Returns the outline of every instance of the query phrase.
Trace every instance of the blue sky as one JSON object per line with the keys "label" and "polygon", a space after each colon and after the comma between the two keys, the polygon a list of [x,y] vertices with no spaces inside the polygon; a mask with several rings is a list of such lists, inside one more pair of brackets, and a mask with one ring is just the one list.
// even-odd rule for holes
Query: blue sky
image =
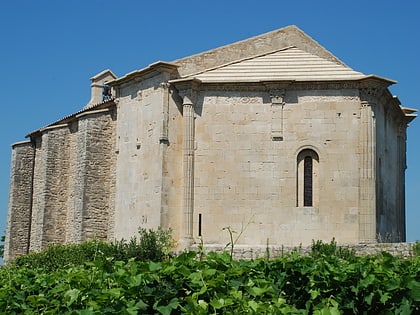
{"label": "blue sky", "polygon": [[[5,234],[11,149],[11,143],[23,140],[26,134],[82,108],[90,99],[90,77],[108,68],[120,76],[159,60],[168,61],[214,48],[293,24],[300,28],[353,69],[368,74],[374,74],[399,81],[389,89],[398,96],[403,106],[420,108],[420,18],[420,2],[416,0],[396,1],[383,0],[321,1],[283,1],[279,0],[241,1],[216,0],[210,1],[139,1],[75,0],[69,1],[47,0],[25,1],[3,1],[0,11],[0,101],[4,119],[0,136],[0,235]],[[407,241],[420,240],[420,213],[416,197],[420,195],[420,146],[417,138],[420,134],[420,118],[408,127],[408,147],[406,181]]]}

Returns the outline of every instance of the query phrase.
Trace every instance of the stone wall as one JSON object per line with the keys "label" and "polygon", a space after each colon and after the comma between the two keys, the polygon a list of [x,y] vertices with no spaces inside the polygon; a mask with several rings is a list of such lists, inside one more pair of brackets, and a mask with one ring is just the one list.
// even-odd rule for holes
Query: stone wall
{"label": "stone wall", "polygon": [[[284,105],[273,105],[270,94],[262,88],[253,92],[230,87],[230,90],[207,90],[200,92],[196,108],[195,132],[194,207],[194,237],[198,236],[198,228],[201,224],[203,239],[209,243],[221,243],[226,236],[223,228],[230,227],[238,233],[244,231],[238,244],[261,245],[268,239],[273,242],[289,245],[302,243],[307,246],[314,238],[327,241],[338,234],[341,243],[358,242],[359,157],[358,153],[359,139],[360,103],[357,90],[351,89],[324,90],[320,89],[293,89],[285,91]],[[319,155],[319,172],[315,175],[318,184],[313,186],[314,194],[319,200],[309,207],[303,207],[299,201],[302,197],[298,188],[297,156],[304,149],[314,150]],[[273,138],[274,131],[282,136],[277,139]]]}
{"label": "stone wall", "polygon": [[[247,260],[267,257],[271,258],[280,257],[283,255],[296,251],[303,254],[308,254],[311,250],[311,246],[275,246],[271,245],[265,246],[253,246],[235,245],[233,251],[233,257],[236,259],[243,259]],[[379,254],[382,252],[386,252],[396,256],[409,257],[413,255],[413,247],[416,243],[375,243],[371,244],[360,244],[340,245],[344,248],[349,248],[355,250],[356,255],[374,255]],[[217,252],[221,252],[225,251],[230,252],[231,248],[221,245],[208,245],[204,244],[204,251],[207,253],[211,251]],[[197,251],[200,248],[196,245],[190,249]]]}
{"label": "stone wall", "polygon": [[166,197],[166,201],[167,211],[164,220],[165,224],[164,228],[169,228],[173,229],[173,235],[174,239],[179,240],[182,236],[181,229],[183,217],[182,214],[182,200],[183,196],[182,192],[183,182],[182,183],[183,175],[183,136],[182,132],[183,128],[182,101],[173,89],[169,101],[168,137],[168,146],[166,152],[166,162],[164,168],[164,177],[165,183],[163,193]]}
{"label": "stone wall", "polygon": [[9,208],[4,256],[5,261],[13,259],[28,252],[29,246],[29,237],[31,225],[32,186],[34,155],[34,149],[30,140],[25,142],[17,143],[12,146],[11,175],[10,179]]}
{"label": "stone wall", "polygon": [[375,106],[376,130],[376,155],[377,209],[376,217],[377,223],[377,233],[379,241],[394,242],[405,241],[405,179],[404,175],[406,166],[406,150],[405,146],[406,138],[406,128],[403,119],[403,112],[394,104],[392,104],[392,98],[390,103],[380,103]]}
{"label": "stone wall", "polygon": [[10,204],[10,226],[7,238],[10,242],[6,247],[15,257],[28,251],[39,251],[54,243],[71,243],[93,238],[113,239],[113,222],[115,187],[115,128],[116,114],[115,107],[82,113],[67,123],[44,128],[33,137],[33,143],[15,144],[12,161],[12,180]]}
{"label": "stone wall", "polygon": [[162,208],[166,206],[163,193],[163,161],[166,148],[165,140],[168,137],[163,134],[163,124],[168,118],[167,114],[168,92],[161,84],[168,80],[167,76],[163,73],[154,75],[145,79],[139,83],[135,82],[121,86],[119,90],[118,117],[116,128],[117,149],[116,162],[115,226],[114,238],[119,239],[128,239],[133,236],[137,235],[138,228],[156,228],[161,225],[161,218]]}

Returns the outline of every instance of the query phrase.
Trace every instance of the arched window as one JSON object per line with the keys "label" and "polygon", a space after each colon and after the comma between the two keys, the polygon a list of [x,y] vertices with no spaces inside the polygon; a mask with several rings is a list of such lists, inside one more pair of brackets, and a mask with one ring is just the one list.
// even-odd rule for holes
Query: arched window
{"label": "arched window", "polygon": [[311,156],[305,156],[304,159],[304,164],[303,189],[303,198],[304,206],[313,206],[313,160]]}
{"label": "arched window", "polygon": [[308,149],[304,149],[298,154],[297,161],[297,207],[312,207],[317,206],[319,197],[318,190],[318,169],[319,159],[318,155],[314,150]]}

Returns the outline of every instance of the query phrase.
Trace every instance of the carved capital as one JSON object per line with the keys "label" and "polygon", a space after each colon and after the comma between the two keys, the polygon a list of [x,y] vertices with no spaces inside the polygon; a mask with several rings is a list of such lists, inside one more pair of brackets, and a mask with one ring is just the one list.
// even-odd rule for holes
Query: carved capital
{"label": "carved capital", "polygon": [[161,82],[159,85],[160,88],[163,89],[169,89],[170,85],[168,82]]}
{"label": "carved capital", "polygon": [[274,89],[269,91],[270,94],[271,102],[274,105],[284,105],[285,103],[285,93],[286,93],[285,89]]}
{"label": "carved capital", "polygon": [[375,104],[375,103],[367,101],[363,100],[365,101],[361,101],[361,108],[373,107]]}
{"label": "carved capital", "polygon": [[365,113],[366,117],[369,117],[374,118],[375,116],[375,108],[376,104],[374,102],[362,101],[361,102],[360,112]]}
{"label": "carved capital", "polygon": [[185,90],[179,91],[179,95],[180,95],[183,101],[182,105],[185,106],[185,105],[189,105],[194,106],[194,105],[196,102],[197,97],[197,93],[195,90],[191,89],[189,89]]}
{"label": "carved capital", "polygon": [[142,90],[138,90],[137,93],[136,100],[139,102],[142,100],[143,96]]}
{"label": "carved capital", "polygon": [[285,99],[286,89],[291,87],[291,85],[295,82],[293,81],[285,81],[281,82],[269,81],[265,81],[261,83],[263,83],[268,91],[270,96],[272,105],[284,105],[285,103]]}
{"label": "carved capital", "polygon": [[195,103],[197,98],[197,92],[199,89],[201,82],[200,80],[194,78],[192,79],[188,79],[174,80],[169,82],[177,89],[178,93],[178,95],[182,98],[183,104],[184,105],[190,105],[194,106]]}
{"label": "carved capital", "polygon": [[384,87],[365,87],[359,89],[360,101],[361,99],[362,104],[365,102],[370,103],[371,105],[377,102],[377,101],[382,95],[384,91]]}

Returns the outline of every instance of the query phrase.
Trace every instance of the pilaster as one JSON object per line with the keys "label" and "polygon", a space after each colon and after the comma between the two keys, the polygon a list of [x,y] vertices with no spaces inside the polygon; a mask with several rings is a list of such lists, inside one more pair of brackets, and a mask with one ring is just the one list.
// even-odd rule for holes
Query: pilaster
{"label": "pilaster", "polygon": [[164,82],[159,85],[162,95],[162,121],[159,142],[167,144],[168,140],[168,130],[169,108],[169,87],[170,87],[169,83],[165,82]]}
{"label": "pilaster", "polygon": [[160,226],[165,229],[169,228],[168,207],[168,203],[166,189],[170,184],[167,180],[168,169],[167,168],[167,148],[169,144],[169,131],[168,127],[169,121],[169,90],[170,84],[167,82],[162,82],[159,86],[161,91],[162,99],[161,103],[162,105],[162,109],[161,126],[159,139],[160,147],[160,158],[162,174],[161,179],[161,191],[160,214]]}
{"label": "pilaster", "polygon": [[372,89],[361,89],[361,96],[360,121],[360,172],[359,205],[359,241],[363,243],[369,243],[376,242],[376,189],[375,180],[376,172],[375,168],[376,150],[376,134],[374,109],[375,105],[373,97],[376,91]]}
{"label": "pilaster", "polygon": [[406,222],[405,209],[405,181],[406,159],[406,126],[404,122],[399,122],[402,124],[398,127],[397,144],[398,155],[397,158],[397,176],[398,182],[396,187],[397,191],[397,205],[398,209],[397,220],[397,224],[399,235],[397,235],[397,241],[404,242],[406,241],[406,227],[405,220]]}
{"label": "pilaster", "polygon": [[285,102],[285,89],[276,89],[270,91],[271,105],[272,116],[271,121],[271,136],[272,140],[279,141],[283,141],[283,114]]}
{"label": "pilaster", "polygon": [[183,122],[183,199],[182,210],[183,208],[182,221],[182,226],[181,247],[186,248],[190,246],[194,241],[193,236],[194,197],[194,153],[195,131],[195,105],[197,94],[196,90],[198,86],[195,81],[190,81],[179,90],[179,94],[182,98]]}

